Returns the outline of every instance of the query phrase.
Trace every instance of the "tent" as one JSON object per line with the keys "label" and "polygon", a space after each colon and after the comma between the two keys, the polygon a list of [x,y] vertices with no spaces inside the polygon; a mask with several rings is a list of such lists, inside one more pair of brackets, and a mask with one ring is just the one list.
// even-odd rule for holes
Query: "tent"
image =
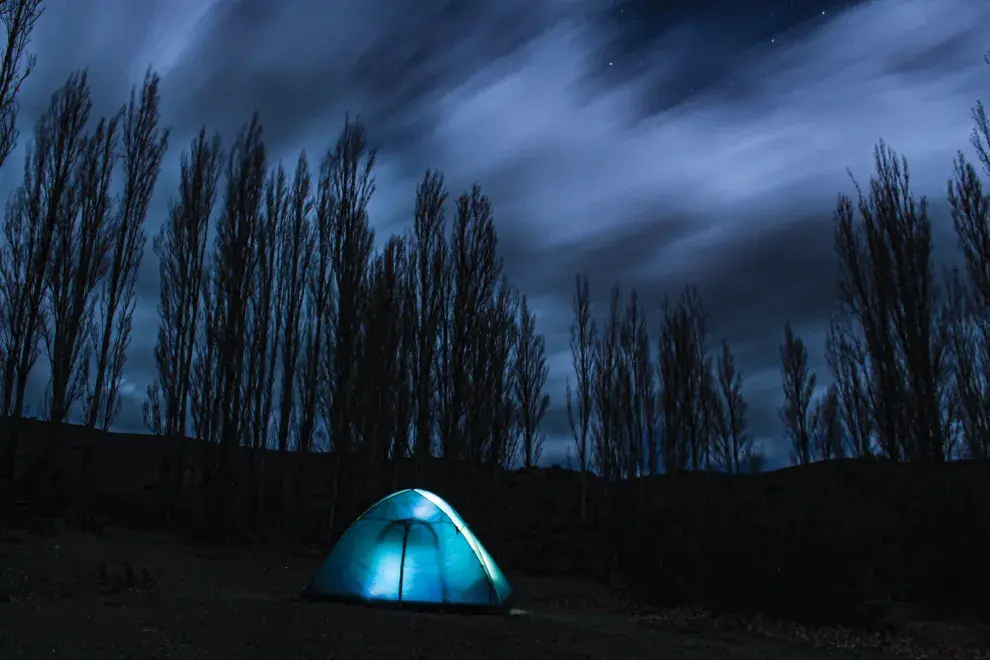
{"label": "tent", "polygon": [[372,506],[354,521],[337,542],[304,591],[305,597],[387,604],[438,607],[449,609],[502,609],[512,589],[498,566],[455,510],[439,496],[421,489],[407,489],[389,495]]}

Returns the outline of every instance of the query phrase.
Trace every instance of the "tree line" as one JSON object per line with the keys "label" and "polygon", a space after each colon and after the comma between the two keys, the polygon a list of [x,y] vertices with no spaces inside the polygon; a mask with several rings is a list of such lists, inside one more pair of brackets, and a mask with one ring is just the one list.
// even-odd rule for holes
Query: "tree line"
{"label": "tree line", "polygon": [[[314,168],[303,151],[291,171],[267,158],[260,119],[254,115],[225,150],[218,136],[202,129],[181,156],[179,185],[152,245],[160,270],[159,326],[154,355],[158,379],[148,386],[144,417],[149,429],[161,435],[192,435],[209,442],[307,452],[323,444],[344,452],[363,450],[385,459],[399,455],[432,455],[508,465],[518,457],[529,466],[538,463],[544,438],[538,427],[548,405],[545,345],[528,300],[507,281],[499,256],[491,202],[477,186],[457,197],[448,219],[448,192],[441,173],[428,171],[417,188],[413,229],[376,247],[367,207],[375,189],[375,154],[362,123],[350,119]],[[144,225],[170,134],[159,122],[159,77],[151,71],[120,113],[93,121],[87,72],[79,71],[54,93],[29,145],[22,185],[12,194],[5,213],[2,280],[4,294],[3,413],[23,415],[27,379],[43,352],[50,367],[45,418],[61,423],[78,407],[84,424],[108,429],[120,408],[120,387],[136,302],[135,279],[147,243]]]}
{"label": "tree line", "polygon": [[[787,321],[780,346],[782,400],[779,415],[793,464],[849,457],[879,457],[891,460],[937,463],[956,458],[990,458],[990,203],[976,167],[959,151],[947,189],[952,226],[959,251],[958,263],[936,266],[933,251],[933,223],[927,199],[913,195],[907,160],[881,141],[874,150],[875,171],[865,191],[857,184],[855,198],[840,194],[834,213],[834,247],[839,266],[836,304],[829,320],[825,354],[831,383],[822,388],[809,362],[807,345]],[[765,459],[747,429],[747,405],[731,346],[724,338],[714,346],[708,330],[706,310],[697,287],[688,285],[677,299],[664,301],[653,336],[647,329],[647,314],[634,289],[626,298],[615,284],[604,319],[593,318],[587,277],[578,275],[574,289],[570,338],[574,376],[567,384],[566,403],[573,439],[572,460],[582,473],[594,469],[610,479],[685,470],[713,469],[735,473],[758,470]],[[990,174],[990,124],[983,104],[974,106],[971,142],[985,176]]]}
{"label": "tree line", "polygon": [[[268,158],[261,121],[255,114],[226,148],[205,126],[181,154],[179,184],[151,244],[160,266],[155,382],[148,385],[142,418],[154,434],[195,437],[226,449],[244,446],[305,453],[321,448],[366,456],[372,471],[377,462],[402,457],[421,459],[436,455],[496,467],[540,462],[544,439],[540,425],[548,406],[546,348],[527,297],[510,284],[503,270],[491,201],[477,185],[451,200],[441,172],[427,171],[417,188],[412,229],[377,246],[367,209],[375,188],[376,153],[360,120],[345,119],[343,129],[315,162],[303,151],[290,169]],[[49,369],[43,417],[61,423],[76,413],[86,426],[108,429],[117,417],[137,298],[134,284],[149,240],[144,227],[170,136],[159,115],[159,77],[150,70],[118,113],[95,119],[87,72],[82,69],[55,91],[28,144],[22,181],[6,205],[0,261],[0,415],[22,417],[29,379],[43,356]],[[35,62],[25,51],[31,24],[21,26],[22,40],[7,41],[21,76],[6,86],[8,133],[12,135],[16,90]],[[19,2],[20,11],[40,13],[40,2]]]}

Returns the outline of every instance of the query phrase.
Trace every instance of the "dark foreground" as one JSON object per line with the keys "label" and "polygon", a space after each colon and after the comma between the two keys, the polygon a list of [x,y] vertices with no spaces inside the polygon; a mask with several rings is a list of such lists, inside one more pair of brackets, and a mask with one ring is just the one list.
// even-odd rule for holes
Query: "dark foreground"
{"label": "dark foreground", "polygon": [[296,600],[296,595],[320,559],[263,552],[248,553],[185,545],[163,535],[111,530],[99,537],[64,528],[41,535],[0,531],[0,658],[238,658],[349,658],[408,659],[423,658],[513,658],[517,660],[559,658],[630,659],[649,658],[704,660],[804,660],[845,657],[890,657],[873,651],[823,651],[768,639],[699,632],[690,634],[670,632],[632,624],[624,616],[588,613],[588,607],[569,607],[565,604],[609,599],[602,589],[576,582],[515,578],[524,613],[505,617],[419,614]]}

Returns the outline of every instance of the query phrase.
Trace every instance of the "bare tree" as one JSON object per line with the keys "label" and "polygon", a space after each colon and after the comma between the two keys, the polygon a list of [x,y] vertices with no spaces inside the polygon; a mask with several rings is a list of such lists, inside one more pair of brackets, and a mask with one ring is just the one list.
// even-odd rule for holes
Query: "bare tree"
{"label": "bare tree", "polygon": [[747,459],[752,450],[752,438],[747,432],[747,414],[748,406],[742,394],[743,379],[735,364],[735,359],[728,341],[723,339],[716,369],[716,377],[718,393],[716,408],[713,462],[724,471],[737,474],[744,472],[747,467]]}
{"label": "bare tree", "polygon": [[594,348],[594,372],[596,377],[593,384],[593,402],[591,422],[592,454],[593,463],[606,482],[613,481],[618,478],[617,444],[620,434],[619,424],[621,419],[619,410],[620,396],[619,384],[620,340],[622,322],[621,291],[619,285],[614,285],[612,292],[608,314]]}
{"label": "bare tree", "polygon": [[[990,456],[990,366],[990,203],[975,168],[961,154],[956,158],[954,176],[949,185],[948,195],[955,232],[963,258],[963,273],[955,271],[948,287],[949,323],[953,352],[954,400],[959,418],[964,445],[968,454],[975,457]],[[973,141],[979,149],[982,145],[976,134]],[[978,112],[983,113],[982,106],[978,106]],[[986,169],[990,175],[990,163]]]}
{"label": "bare tree", "polygon": [[[980,162],[983,165],[984,173],[990,176],[990,119],[987,114],[984,105],[978,101],[974,107],[972,112],[972,116],[974,123],[974,127],[971,137],[971,143],[976,151]],[[985,61],[990,65],[990,52],[983,57]]]}
{"label": "bare tree", "polygon": [[656,387],[654,363],[652,359],[646,313],[633,289],[627,311],[627,321],[631,334],[631,351],[630,351],[634,413],[636,420],[634,424],[629,453],[630,457],[630,476],[640,476],[649,474],[654,462],[653,455],[657,452],[656,433]]}
{"label": "bare tree", "polygon": [[[160,284],[160,299],[158,307],[160,318],[155,358],[164,419],[164,432],[169,435],[185,435],[189,410],[194,352],[205,312],[202,294],[206,276],[206,254],[208,230],[215,203],[223,162],[219,135],[208,138],[204,127],[192,142],[188,151],[181,155],[179,196],[170,202],[167,219],[153,242],[153,249],[159,260]],[[207,401],[200,399],[201,409]]]}
{"label": "bare tree", "polygon": [[575,279],[575,288],[572,300],[573,319],[570,328],[570,347],[576,383],[575,388],[571,388],[569,378],[565,391],[568,419],[575,446],[577,468],[581,475],[581,516],[583,521],[587,515],[587,475],[590,465],[590,446],[591,420],[593,412],[594,350],[597,339],[597,332],[594,320],[591,315],[589,286],[587,277],[579,274]]}
{"label": "bare tree", "polygon": [[846,443],[842,424],[840,398],[838,387],[834,383],[826,389],[824,394],[820,396],[813,402],[810,413],[811,425],[812,460],[832,460],[846,457]]}
{"label": "bare tree", "polygon": [[415,426],[413,451],[422,472],[424,461],[434,452],[436,381],[438,334],[442,326],[446,309],[444,275],[447,265],[446,221],[444,206],[448,196],[441,173],[428,171],[418,186],[414,218],[414,285],[416,301],[416,315],[412,386],[415,398],[414,408]]}
{"label": "bare tree", "polygon": [[223,516],[217,523],[227,524],[229,498],[238,476],[233,473],[235,450],[241,443],[244,436],[244,410],[251,402],[247,400],[248,358],[251,303],[259,259],[256,243],[261,216],[266,172],[266,155],[259,118],[256,113],[238,135],[228,156],[225,192],[221,212],[217,223],[212,266],[213,340],[216,344],[217,366],[217,399],[219,403],[219,438],[221,446],[217,467],[219,488],[214,493],[214,515]]}
{"label": "bare tree", "polygon": [[125,176],[122,195],[112,230],[113,241],[110,264],[102,297],[100,314],[101,328],[94,336],[96,374],[94,388],[87,406],[86,424],[108,430],[120,409],[119,393],[127,348],[130,343],[134,308],[136,303],[135,284],[147,240],[144,224],[153,191],[160,173],[161,161],[167,148],[169,131],[159,128],[159,76],[150,70],[145,75],[139,98],[136,89],[132,89],[129,102],[123,115],[123,143],[122,164]]}
{"label": "bare tree", "polygon": [[366,485],[376,485],[382,463],[405,451],[395,446],[399,426],[408,422],[401,418],[400,399],[405,396],[404,379],[410,375],[403,371],[404,322],[410,314],[405,307],[407,299],[405,293],[408,252],[408,245],[405,238],[392,236],[370,265],[368,299],[363,315],[363,329],[359,336],[361,374],[355,399],[361,410],[360,422],[368,472]]}
{"label": "bare tree", "polygon": [[645,404],[648,398],[656,397],[652,387],[653,374],[649,351],[649,341],[646,323],[646,316],[639,301],[637,292],[633,289],[630,294],[620,329],[619,382],[619,423],[621,439],[617,446],[618,472],[624,479],[638,476],[643,468],[644,442],[646,434]]}
{"label": "bare tree", "polygon": [[811,407],[817,376],[809,369],[807,349],[802,339],[794,334],[789,321],[785,326],[784,340],[780,347],[782,369],[781,373],[784,401],[779,411],[781,421],[792,448],[792,463],[805,465],[811,462],[813,457]]}
{"label": "bare tree", "polygon": [[[484,307],[485,321],[482,332],[477,335],[473,354],[475,367],[473,376],[472,405],[473,434],[477,436],[481,458],[488,461],[494,469],[511,469],[523,446],[525,428],[522,423],[521,399],[516,395],[519,391],[519,369],[513,368],[514,354],[518,354],[521,333],[520,296],[504,276],[492,297]],[[534,446],[542,448],[542,438],[537,420],[534,435]],[[539,413],[542,397],[542,386],[532,389]],[[534,333],[534,342],[543,344],[542,336]],[[539,461],[540,450],[535,450],[535,462]],[[483,422],[488,418],[493,422],[486,427]]]}
{"label": "bare tree", "polygon": [[447,458],[480,460],[484,454],[481,435],[471,432],[485,425],[484,414],[471,404],[480,392],[475,390],[475,384],[481,385],[481,379],[473,376],[484,369],[483,356],[477,354],[485,333],[486,311],[495,297],[502,273],[501,263],[496,256],[497,242],[489,199],[483,194],[477,185],[468,193],[464,193],[457,199],[457,210],[451,241],[451,305],[445,325],[446,339],[442,343],[446,352],[445,360],[448,366],[445,375],[449,380],[447,399],[442,408],[444,417],[441,439],[443,454]]}
{"label": "bare tree", "polygon": [[334,230],[332,238],[332,269],[336,294],[336,311],[331,328],[334,340],[333,351],[326,354],[328,358],[324,372],[330,387],[329,397],[324,409],[330,423],[330,437],[335,451],[346,453],[356,448],[356,427],[359,428],[358,403],[355,398],[355,388],[360,377],[353,357],[359,346],[363,303],[374,239],[368,220],[367,207],[375,190],[374,168],[377,152],[369,147],[366,130],[360,122],[347,119],[333,150],[328,153],[324,166],[324,177],[328,182]]}
{"label": "bare tree", "polygon": [[836,249],[841,263],[840,300],[844,313],[850,314],[862,331],[875,385],[873,399],[879,443],[889,457],[941,462],[949,455],[951,438],[945,401],[949,385],[947,324],[943,322],[939,288],[935,280],[932,262],[932,230],[925,197],[917,202],[911,194],[907,162],[881,142],[875,150],[876,171],[866,195],[857,188],[860,223],[854,221],[852,201],[841,196],[836,211]]}
{"label": "bare tree", "polygon": [[541,457],[545,437],[539,428],[550,402],[550,397],[544,390],[548,376],[548,371],[544,338],[536,332],[535,326],[536,318],[529,306],[527,297],[522,295],[519,314],[519,332],[515,358],[515,389],[514,396],[518,404],[518,422],[522,437],[523,459],[523,466],[527,468],[536,467]]}
{"label": "bare tree", "polygon": [[17,96],[23,83],[34,69],[36,62],[36,55],[27,53],[34,25],[45,9],[41,0],[0,0],[0,20],[3,24],[5,36],[2,64],[0,62],[0,168],[16,146],[18,135],[16,124],[18,111]]}
{"label": "bare tree", "polygon": [[260,220],[255,228],[254,246],[257,260],[249,303],[250,311],[248,342],[250,347],[247,362],[247,379],[245,391],[248,402],[245,408],[245,426],[252,448],[267,448],[274,430],[270,422],[274,403],[274,387],[276,372],[276,353],[281,342],[282,324],[278,318],[282,306],[278,299],[277,274],[281,265],[278,259],[280,251],[279,243],[284,233],[290,202],[288,179],[283,167],[279,165],[273,169],[265,183],[263,209]]}
{"label": "bare tree", "polygon": [[307,280],[313,258],[314,244],[311,217],[313,207],[311,177],[306,154],[302,153],[298,159],[291,185],[288,218],[278,247],[279,251],[277,281],[281,335],[280,355],[281,359],[279,414],[277,445],[280,451],[288,450],[291,422],[297,406],[295,388],[302,345],[303,331],[302,324]]}
{"label": "bare tree", "polygon": [[[33,291],[27,287],[35,243],[27,225],[27,193],[23,187],[14,191],[6,207],[3,231],[4,241],[0,249],[0,417],[9,412],[23,342],[28,325]],[[35,22],[43,12],[42,0],[0,0],[0,22],[4,24],[5,42],[3,60],[0,66],[0,168],[16,146],[18,135],[16,121],[18,110],[17,97],[21,86],[35,66],[36,56],[26,53]],[[11,441],[9,452],[12,457],[16,451]]]}
{"label": "bare tree", "polygon": [[636,365],[635,370],[643,418],[643,443],[640,470],[641,474],[658,475],[660,454],[658,428],[658,398],[656,372],[656,365],[651,354],[650,341],[645,313],[636,333]]}
{"label": "bare tree", "polygon": [[318,408],[322,402],[324,407],[333,405],[332,390],[327,380],[333,372],[336,301],[334,295],[334,271],[336,219],[329,158],[324,158],[320,170],[314,204],[314,229],[312,266],[307,276],[304,315],[300,336],[303,360],[298,378],[300,402],[297,452],[306,453],[312,449],[318,421]]}
{"label": "bare tree", "polygon": [[687,286],[676,304],[666,301],[663,306],[663,318],[658,342],[657,369],[659,386],[658,395],[661,429],[661,452],[666,470],[672,472],[691,468],[697,470],[707,463],[708,443],[711,437],[711,365],[707,353],[707,313],[696,287]]}
{"label": "bare tree", "polygon": [[831,315],[826,344],[826,357],[838,398],[840,416],[849,451],[853,456],[868,457],[873,455],[873,439],[874,417],[872,388],[878,384],[871,378],[867,353],[846,313],[841,312]]}
{"label": "bare tree", "polygon": [[19,186],[11,194],[6,204],[3,228],[3,241],[0,245],[0,310],[0,364],[3,368],[0,384],[0,414],[5,415],[9,412],[21,349],[25,336],[31,297],[30,281],[35,247],[35,237],[28,222],[26,190]]}
{"label": "bare tree", "polygon": [[190,373],[190,411],[196,438],[207,444],[218,442],[221,423],[220,417],[222,404],[220,397],[220,358],[219,349],[221,338],[218,330],[220,313],[217,307],[217,297],[213,284],[214,255],[210,255],[204,265],[205,271],[198,296],[201,302],[201,313],[202,321],[193,328],[194,353]]}
{"label": "bare tree", "polygon": [[22,415],[28,378],[39,355],[39,332],[44,326],[44,297],[49,263],[60,215],[72,199],[73,175],[86,143],[85,127],[91,114],[92,102],[86,71],[72,73],[64,85],[53,94],[48,109],[36,123],[33,144],[27,151],[23,184],[5,218],[5,249],[11,254],[0,260],[16,266],[5,270],[5,290],[19,289],[20,293],[8,305],[14,304],[8,313],[10,320],[6,329],[8,351],[5,356],[2,412],[17,417]]}
{"label": "bare tree", "polygon": [[158,383],[151,383],[146,388],[146,401],[142,403],[142,421],[145,427],[152,435],[163,436],[166,434],[166,422],[160,386]]}
{"label": "bare tree", "polygon": [[108,251],[113,229],[107,226],[112,205],[110,193],[117,141],[119,115],[108,120],[103,118],[81,146],[82,154],[77,166],[73,188],[64,195],[61,209],[57,212],[51,252],[45,280],[47,311],[43,332],[51,369],[48,416],[51,421],[64,422],[74,404],[80,400],[88,383],[90,355],[87,339],[92,330],[99,282],[108,268]]}

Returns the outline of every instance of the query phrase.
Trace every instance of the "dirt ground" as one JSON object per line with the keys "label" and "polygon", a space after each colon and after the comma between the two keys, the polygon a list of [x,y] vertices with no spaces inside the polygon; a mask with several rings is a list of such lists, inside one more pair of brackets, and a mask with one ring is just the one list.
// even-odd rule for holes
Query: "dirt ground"
{"label": "dirt ground", "polygon": [[610,594],[604,588],[569,580],[510,578],[520,597],[520,613],[510,616],[473,616],[413,613],[300,601],[297,595],[322,558],[314,552],[306,556],[282,556],[270,551],[245,552],[187,545],[165,535],[111,529],[99,537],[63,527],[42,535],[0,531],[0,658],[237,658],[320,659],[512,658],[516,660],[562,658],[700,660],[810,660],[841,657],[880,658],[890,656],[869,652],[832,653],[768,639],[677,633],[631,624],[625,616],[588,613],[609,609]]}

